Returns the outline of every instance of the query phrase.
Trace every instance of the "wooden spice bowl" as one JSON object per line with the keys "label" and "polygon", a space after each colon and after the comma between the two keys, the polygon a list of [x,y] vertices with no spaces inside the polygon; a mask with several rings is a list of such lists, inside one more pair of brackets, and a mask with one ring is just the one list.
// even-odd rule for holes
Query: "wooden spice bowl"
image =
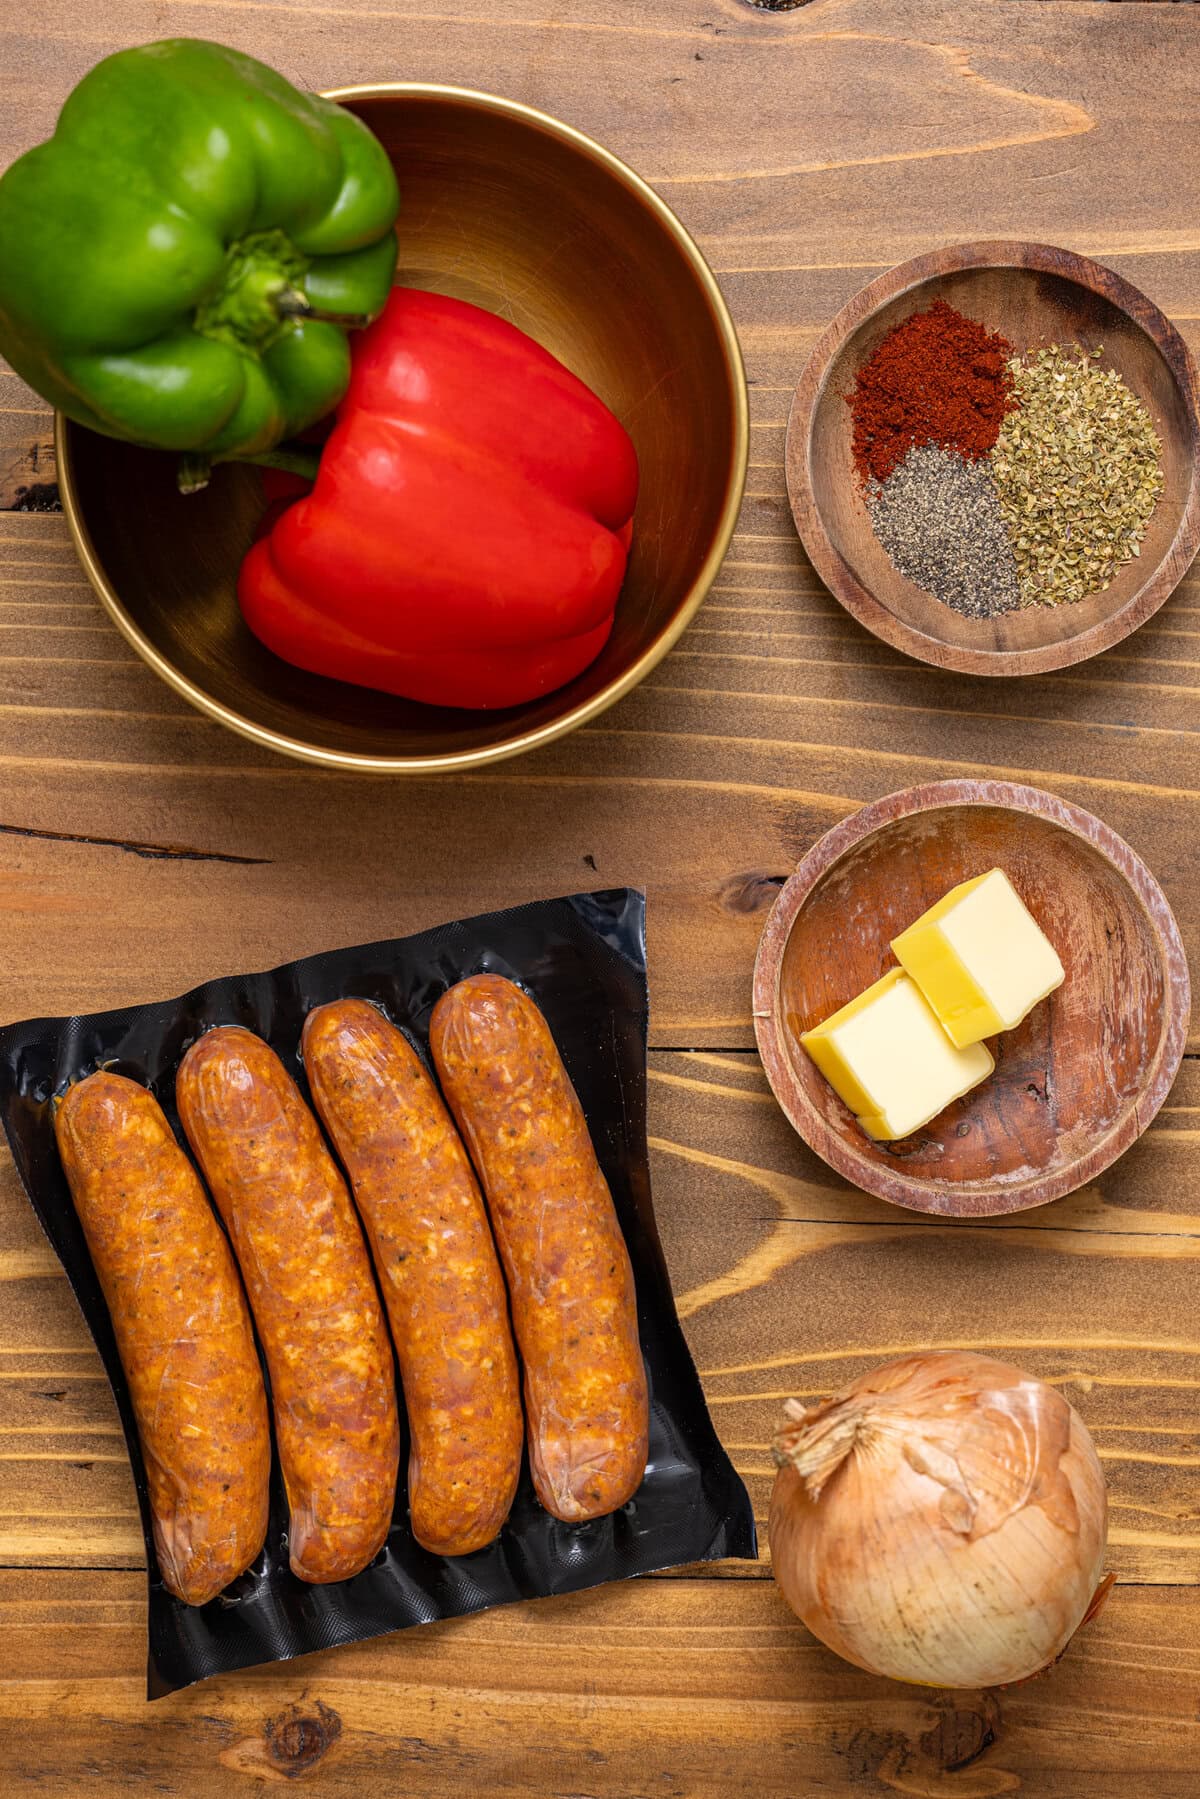
{"label": "wooden spice bowl", "polygon": [[[786,445],[787,488],[797,528],[815,570],[848,612],[884,641],[922,661],[967,673],[999,676],[1036,673],[1073,665],[1121,641],[1162,605],[1186,571],[1200,545],[1200,438],[1196,371],[1185,343],[1164,314],[1121,276],[1084,257],[1047,245],[1005,241],[968,243],[934,251],[898,266],[864,288],[838,315],[817,343],[800,378],[791,408]],[[1064,607],[1035,606],[984,620],[962,616],[899,574],[875,536],[852,459],[851,393],[859,370],[895,324],[940,299],[1008,339],[1019,353],[1053,343],[1104,348],[1097,366],[1113,368],[1150,411],[1161,439],[1164,487],[1137,558],[1122,566],[1106,590]]]}
{"label": "wooden spice bowl", "polygon": [[[1094,816],[1040,789],[996,781],[955,780],[906,789],[868,805],[819,839],[781,890],[762,935],[754,973],[753,1010],[759,1050],[775,1096],[802,1139],[842,1176],[866,1192],[910,1209],[950,1216],[986,1216],[1036,1207],[1079,1188],[1112,1164],[1145,1130],[1166,1098],[1183,1055],[1190,1018],[1189,970],[1177,925],[1158,883],[1128,844]],[[954,885],[993,867],[1002,867],[1058,952],[1066,973],[1063,984],[1015,1029],[989,1041],[997,1062],[994,1075],[913,1136],[895,1143],[872,1143],[802,1049],[799,1037],[895,965],[889,941]]]}

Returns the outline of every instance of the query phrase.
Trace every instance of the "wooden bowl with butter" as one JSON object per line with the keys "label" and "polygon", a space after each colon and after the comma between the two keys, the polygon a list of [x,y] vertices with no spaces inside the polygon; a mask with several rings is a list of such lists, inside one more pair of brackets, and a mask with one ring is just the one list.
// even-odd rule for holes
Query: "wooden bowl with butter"
{"label": "wooden bowl with butter", "polygon": [[[906,1208],[947,1216],[986,1216],[1033,1208],[1073,1191],[1099,1175],[1138,1138],[1164,1103],[1183,1054],[1191,1016],[1187,959],[1174,917],[1158,882],[1128,844],[1094,816],[1040,789],[1005,782],[957,780],[906,789],[863,808],[821,838],[782,889],[764,930],[754,970],[753,1009],[758,1046],[772,1090],[797,1132],[827,1163],[860,1189]],[[800,1039],[898,965],[890,943],[955,887],[993,869],[1002,869],[1062,962],[1064,980],[1014,1028],[986,1040],[996,1064],[991,1074],[906,1139],[873,1141],[806,1052]]]}

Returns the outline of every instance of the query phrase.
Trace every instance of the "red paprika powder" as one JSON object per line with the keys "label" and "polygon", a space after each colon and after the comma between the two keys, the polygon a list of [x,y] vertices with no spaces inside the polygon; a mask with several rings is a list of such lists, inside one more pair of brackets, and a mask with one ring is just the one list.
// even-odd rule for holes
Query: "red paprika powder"
{"label": "red paprika powder", "polygon": [[913,446],[933,442],[971,461],[979,460],[995,446],[1004,414],[1015,405],[1007,362],[1014,350],[1007,340],[938,299],[925,311],[913,314],[891,329],[857,374],[854,392],[846,397],[853,414],[853,458],[861,479],[882,482],[898,467]]}

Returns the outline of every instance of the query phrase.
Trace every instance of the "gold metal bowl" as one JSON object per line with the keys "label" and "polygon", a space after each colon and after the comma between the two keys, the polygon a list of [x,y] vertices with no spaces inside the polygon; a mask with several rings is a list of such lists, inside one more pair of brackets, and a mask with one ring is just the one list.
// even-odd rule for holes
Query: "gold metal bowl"
{"label": "gold metal bowl", "polygon": [[674,644],[700,605],[726,553],[739,509],[747,458],[747,395],[736,333],[712,272],[670,208],[620,160],[574,129],[524,105],[474,91],[422,84],[390,84],[333,90],[381,139],[396,166],[402,190],[399,281],[472,301],[510,318],[587,382],[626,425],[636,444],[642,474],[633,550],[612,636],[598,660],[569,686],[525,706],[486,714],[428,707],[307,674],[272,656],[244,626],[235,601],[235,579],[263,505],[257,471],[232,465],[218,469],[208,490],[185,498],[175,491],[175,460],[56,421],[63,507],[83,564],[111,618],[151,667],[198,708],[256,743],[322,766],[368,771],[425,773],[491,763],[548,742],[594,717],[634,687]]}

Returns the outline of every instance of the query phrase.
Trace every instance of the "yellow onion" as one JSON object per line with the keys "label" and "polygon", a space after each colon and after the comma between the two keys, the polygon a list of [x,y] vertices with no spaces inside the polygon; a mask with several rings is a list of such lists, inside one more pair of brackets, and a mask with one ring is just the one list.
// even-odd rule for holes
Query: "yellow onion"
{"label": "yellow onion", "polygon": [[944,1687],[987,1687],[1022,1680],[1049,1665],[1108,1594],[1101,1577],[1106,1537],[1106,1495],[1102,1470],[1083,1421],[1060,1393],[1008,1364],[969,1351],[905,1356],[855,1381],[834,1398],[808,1409],[792,1399],[774,1450],[779,1469],[770,1507],[769,1534],[775,1578],[792,1609],[821,1642],[858,1667],[900,1680]]}

